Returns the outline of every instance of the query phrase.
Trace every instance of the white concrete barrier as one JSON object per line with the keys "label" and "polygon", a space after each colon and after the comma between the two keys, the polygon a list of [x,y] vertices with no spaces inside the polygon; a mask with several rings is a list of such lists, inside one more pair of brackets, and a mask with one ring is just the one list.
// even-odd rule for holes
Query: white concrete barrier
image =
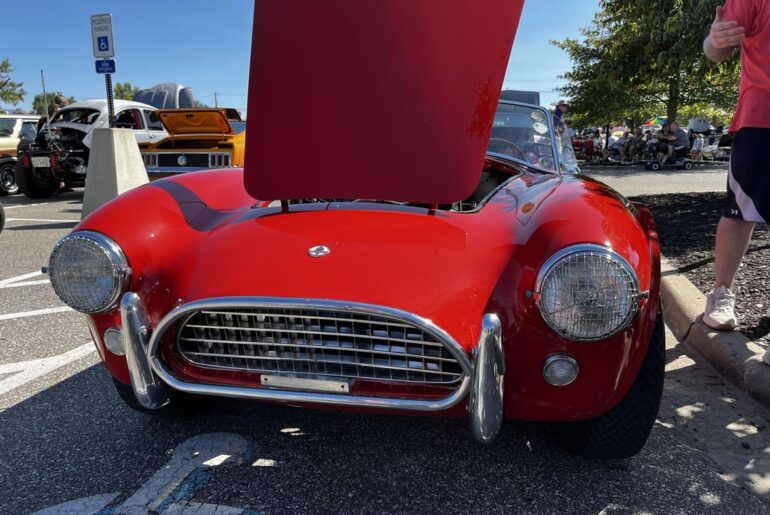
{"label": "white concrete barrier", "polygon": [[94,129],[92,144],[88,167],[81,219],[85,217],[96,209],[124,192],[146,183],[150,182],[132,129]]}

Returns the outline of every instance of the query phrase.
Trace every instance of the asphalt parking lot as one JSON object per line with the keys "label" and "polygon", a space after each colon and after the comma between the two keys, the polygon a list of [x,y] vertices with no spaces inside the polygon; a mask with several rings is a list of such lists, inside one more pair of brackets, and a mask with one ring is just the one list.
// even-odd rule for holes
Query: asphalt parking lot
{"label": "asphalt parking lot", "polygon": [[[7,226],[0,236],[0,493],[0,513],[186,513],[438,513],[767,513],[770,509],[770,412],[721,379],[717,373],[668,334],[667,379],[660,415],[647,446],[637,457],[622,463],[590,462],[559,449],[548,425],[521,422],[506,424],[500,438],[488,448],[473,444],[466,420],[328,412],[236,401],[221,401],[200,414],[178,419],[153,417],[130,411],[119,399],[105,370],[100,366],[83,316],[71,311],[57,299],[41,270],[54,243],[79,221],[82,188],[42,202],[17,195],[1,199],[6,208]],[[708,176],[686,175],[691,185],[724,181],[724,175],[708,171]],[[605,169],[602,174],[624,179],[628,172]],[[640,174],[639,181],[647,185],[649,178]]]}

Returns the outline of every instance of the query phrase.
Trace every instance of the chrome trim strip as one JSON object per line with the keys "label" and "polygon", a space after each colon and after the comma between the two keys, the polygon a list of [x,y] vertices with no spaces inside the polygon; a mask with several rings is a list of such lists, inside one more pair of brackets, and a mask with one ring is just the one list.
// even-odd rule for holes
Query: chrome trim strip
{"label": "chrome trim strip", "polygon": [[[176,308],[163,318],[154,331],[147,347],[147,358],[152,369],[162,381],[175,390],[189,393],[261,400],[328,405],[419,411],[438,411],[445,410],[459,403],[468,393],[473,373],[473,364],[461,346],[445,331],[423,317],[394,308],[349,301],[338,301],[319,299],[256,297],[221,297],[194,301]],[[371,397],[298,391],[188,383],[175,378],[159,357],[160,342],[165,332],[182,318],[204,309],[241,308],[249,309],[255,307],[274,308],[294,308],[343,311],[353,313],[392,318],[414,324],[444,343],[448,351],[456,358],[464,373],[461,382],[454,392],[444,398],[427,400],[400,398]]]}
{"label": "chrome trim strip", "polygon": [[501,332],[501,324],[496,314],[484,314],[482,322],[482,329],[478,345],[475,354],[475,365],[469,405],[471,433],[476,441],[482,444],[487,444],[493,441],[501,429],[504,416],[503,392],[505,368],[504,355]]}
{"label": "chrome trim strip", "polygon": [[[640,291],[639,281],[636,272],[626,259],[611,248],[596,244],[585,243],[570,246],[558,251],[547,260],[539,270],[531,295],[534,300],[543,319],[550,328],[562,336],[574,341],[594,341],[607,338],[614,335],[628,327],[639,308],[639,302],[644,298],[644,294]],[[573,254],[591,252],[603,255],[621,265],[629,274],[632,279],[635,292],[634,296],[636,303],[635,310],[630,310],[625,321],[613,332],[594,338],[583,338],[577,339],[551,326],[541,307],[541,287],[545,278],[554,266],[561,260]]]}
{"label": "chrome trim strip", "polygon": [[174,167],[157,167],[145,165],[147,173],[151,175],[160,174],[172,174],[192,172],[198,171],[215,170],[230,168],[236,168],[231,166],[209,167],[202,167],[190,166],[180,167],[182,166]]}
{"label": "chrome trim strip", "polygon": [[136,293],[128,292],[122,298],[120,309],[123,332],[125,354],[132,386],[137,401],[146,409],[159,409],[168,403],[170,399],[168,390],[152,372],[147,354],[149,320],[144,306]]}
{"label": "chrome trim strip", "polygon": [[107,303],[102,309],[95,311],[83,311],[70,306],[80,312],[91,314],[104,313],[110,311],[117,306],[121,295],[127,290],[132,271],[125,255],[120,246],[112,239],[98,232],[85,230],[73,232],[64,237],[56,244],[49,257],[48,274],[51,280],[51,284],[57,295],[60,297],[56,282],[54,279],[55,269],[52,262],[53,257],[60,248],[68,241],[76,239],[86,239],[95,242],[104,252],[107,256],[115,272],[120,283]]}

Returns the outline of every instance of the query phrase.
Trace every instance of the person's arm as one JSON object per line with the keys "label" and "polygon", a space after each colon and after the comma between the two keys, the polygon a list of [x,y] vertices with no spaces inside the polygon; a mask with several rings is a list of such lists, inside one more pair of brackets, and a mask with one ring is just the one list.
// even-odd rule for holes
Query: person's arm
{"label": "person's arm", "polygon": [[[745,21],[743,19],[739,20],[734,19],[736,14],[743,14],[748,11],[748,6],[742,5],[736,7],[733,5],[736,1],[744,4],[749,3],[745,0],[732,0],[730,13],[726,13],[724,6],[717,6],[714,22],[712,24],[708,35],[703,42],[703,50],[705,55],[711,60],[715,62],[720,62],[724,61],[730,57],[737,46],[741,44],[746,35]],[[726,17],[730,17],[729,21]]]}

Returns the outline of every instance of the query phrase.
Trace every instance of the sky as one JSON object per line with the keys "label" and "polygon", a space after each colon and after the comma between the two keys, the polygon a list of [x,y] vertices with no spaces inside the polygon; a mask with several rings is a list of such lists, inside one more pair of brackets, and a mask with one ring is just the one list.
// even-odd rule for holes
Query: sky
{"label": "sky", "polygon": [[[27,94],[23,102],[17,106],[29,111],[34,96],[42,92],[40,69],[44,70],[46,91],[60,91],[79,100],[106,97],[103,76],[95,73],[90,27],[90,15],[102,13],[112,13],[116,68],[112,82],[127,82],[145,88],[162,82],[179,82],[194,89],[196,99],[213,107],[215,92],[219,106],[239,108],[245,115],[253,5],[252,0],[80,0],[69,2],[46,0],[3,1],[3,19],[17,21],[4,24],[0,48],[0,59],[9,58],[14,69],[12,80],[23,83]],[[556,88],[564,82],[557,77],[570,69],[570,61],[564,52],[551,45],[550,39],[579,38],[579,29],[589,25],[598,8],[598,0],[526,0],[522,17],[505,78],[504,89],[521,89],[541,92],[541,104],[551,106],[560,98]],[[0,109],[14,107],[0,104]]]}

